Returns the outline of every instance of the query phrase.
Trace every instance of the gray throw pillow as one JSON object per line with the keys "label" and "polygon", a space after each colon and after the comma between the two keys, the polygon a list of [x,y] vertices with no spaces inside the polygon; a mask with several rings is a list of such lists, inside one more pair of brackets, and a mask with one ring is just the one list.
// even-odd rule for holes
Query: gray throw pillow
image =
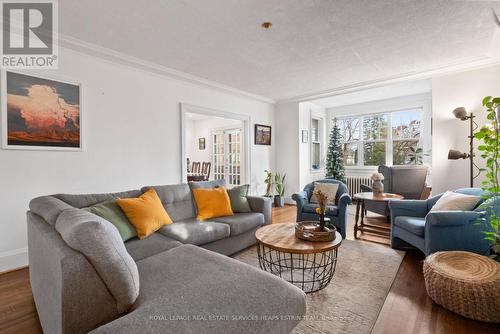
{"label": "gray throw pillow", "polygon": [[245,213],[252,212],[248,201],[247,196],[249,189],[249,184],[234,187],[228,190],[228,194],[230,198],[231,205],[233,212],[238,213]]}
{"label": "gray throw pillow", "polygon": [[83,209],[105,219],[111,223],[117,228],[119,233],[121,237],[124,242],[132,238],[138,236],[135,227],[131,224],[126,216],[119,206],[116,204],[116,200],[109,200],[97,204]]}

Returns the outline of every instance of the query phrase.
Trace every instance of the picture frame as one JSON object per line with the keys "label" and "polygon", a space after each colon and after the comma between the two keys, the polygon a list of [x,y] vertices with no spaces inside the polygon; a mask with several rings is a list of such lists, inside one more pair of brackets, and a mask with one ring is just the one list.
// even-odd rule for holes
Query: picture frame
{"label": "picture frame", "polygon": [[265,145],[270,146],[271,144],[272,132],[271,134],[272,129],[271,126],[264,125],[260,124],[255,124],[254,131],[255,146],[256,145]]}
{"label": "picture frame", "polygon": [[301,139],[302,143],[308,143],[308,139],[309,135],[308,130],[302,130],[301,133]]}
{"label": "picture frame", "polygon": [[205,150],[206,148],[206,139],[204,138],[199,138],[198,142],[199,144],[199,150]]}
{"label": "picture frame", "polygon": [[24,71],[1,70],[1,82],[1,123],[2,133],[1,140],[3,149],[26,150],[71,151],[83,151],[84,147],[83,134],[84,125],[82,107],[83,95],[81,83],[35,73],[28,73]]}

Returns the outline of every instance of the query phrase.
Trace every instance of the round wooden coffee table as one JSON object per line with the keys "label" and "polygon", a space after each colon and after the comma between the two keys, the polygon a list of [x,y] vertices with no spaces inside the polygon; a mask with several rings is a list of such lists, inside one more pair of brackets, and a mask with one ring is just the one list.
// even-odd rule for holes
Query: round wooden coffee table
{"label": "round wooden coffee table", "polygon": [[354,237],[357,238],[357,232],[360,231],[361,233],[365,232],[365,227],[368,232],[389,238],[390,234],[390,217],[387,215],[386,220],[389,224],[389,228],[384,228],[379,225],[365,223],[365,201],[384,202],[386,206],[390,200],[400,200],[405,198],[401,195],[390,193],[375,194],[372,192],[362,192],[354,195],[354,199],[357,200],[356,213],[355,220],[354,233]]}
{"label": "round wooden coffee table", "polygon": [[334,240],[326,242],[314,242],[301,240],[295,237],[295,223],[285,223],[283,224],[275,224],[264,226],[256,231],[257,246],[259,262],[261,269],[271,273],[282,278],[298,287],[307,293],[315,292],[324,288],[329,284],[332,278],[336,267],[338,250],[342,240],[340,233],[336,232],[336,236]]}

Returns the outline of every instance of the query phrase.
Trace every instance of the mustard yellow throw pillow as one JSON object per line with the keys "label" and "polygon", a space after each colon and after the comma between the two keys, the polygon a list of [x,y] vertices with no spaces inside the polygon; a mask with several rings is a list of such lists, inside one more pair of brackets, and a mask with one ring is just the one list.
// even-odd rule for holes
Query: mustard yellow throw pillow
{"label": "mustard yellow throw pillow", "polygon": [[158,195],[154,189],[150,189],[137,198],[118,199],[116,202],[120,207],[136,230],[139,239],[144,239],[165,225],[173,223],[171,219],[165,210]]}
{"label": "mustard yellow throw pillow", "polygon": [[198,211],[197,220],[204,220],[217,217],[226,216],[232,216],[233,212],[231,206],[230,199],[227,192],[225,188],[221,187],[211,189],[201,188],[193,189],[193,194],[197,205]]}

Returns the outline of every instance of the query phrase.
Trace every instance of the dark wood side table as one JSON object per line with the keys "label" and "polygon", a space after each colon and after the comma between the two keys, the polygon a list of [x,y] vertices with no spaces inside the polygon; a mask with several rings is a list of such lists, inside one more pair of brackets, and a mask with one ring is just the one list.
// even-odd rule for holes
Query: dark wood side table
{"label": "dark wood side table", "polygon": [[341,235],[337,232],[335,239],[331,241],[321,242],[304,241],[295,237],[295,223],[283,223],[281,224],[273,224],[262,227],[256,231],[255,236],[257,240],[258,259],[261,269],[271,273],[295,285],[307,293],[315,292],[324,288],[330,283],[336,268],[338,249],[342,241]]}
{"label": "dark wood side table", "polygon": [[[390,237],[390,225],[386,226],[382,225],[378,223],[373,223],[365,221],[365,201],[369,201],[386,202],[387,205],[390,200],[400,200],[404,198],[403,196],[396,194],[389,193],[375,194],[372,192],[355,193],[354,197],[357,201],[355,221],[354,232],[354,236],[357,240],[357,232],[365,233],[366,232],[384,237]],[[390,222],[389,216],[386,220]]]}

